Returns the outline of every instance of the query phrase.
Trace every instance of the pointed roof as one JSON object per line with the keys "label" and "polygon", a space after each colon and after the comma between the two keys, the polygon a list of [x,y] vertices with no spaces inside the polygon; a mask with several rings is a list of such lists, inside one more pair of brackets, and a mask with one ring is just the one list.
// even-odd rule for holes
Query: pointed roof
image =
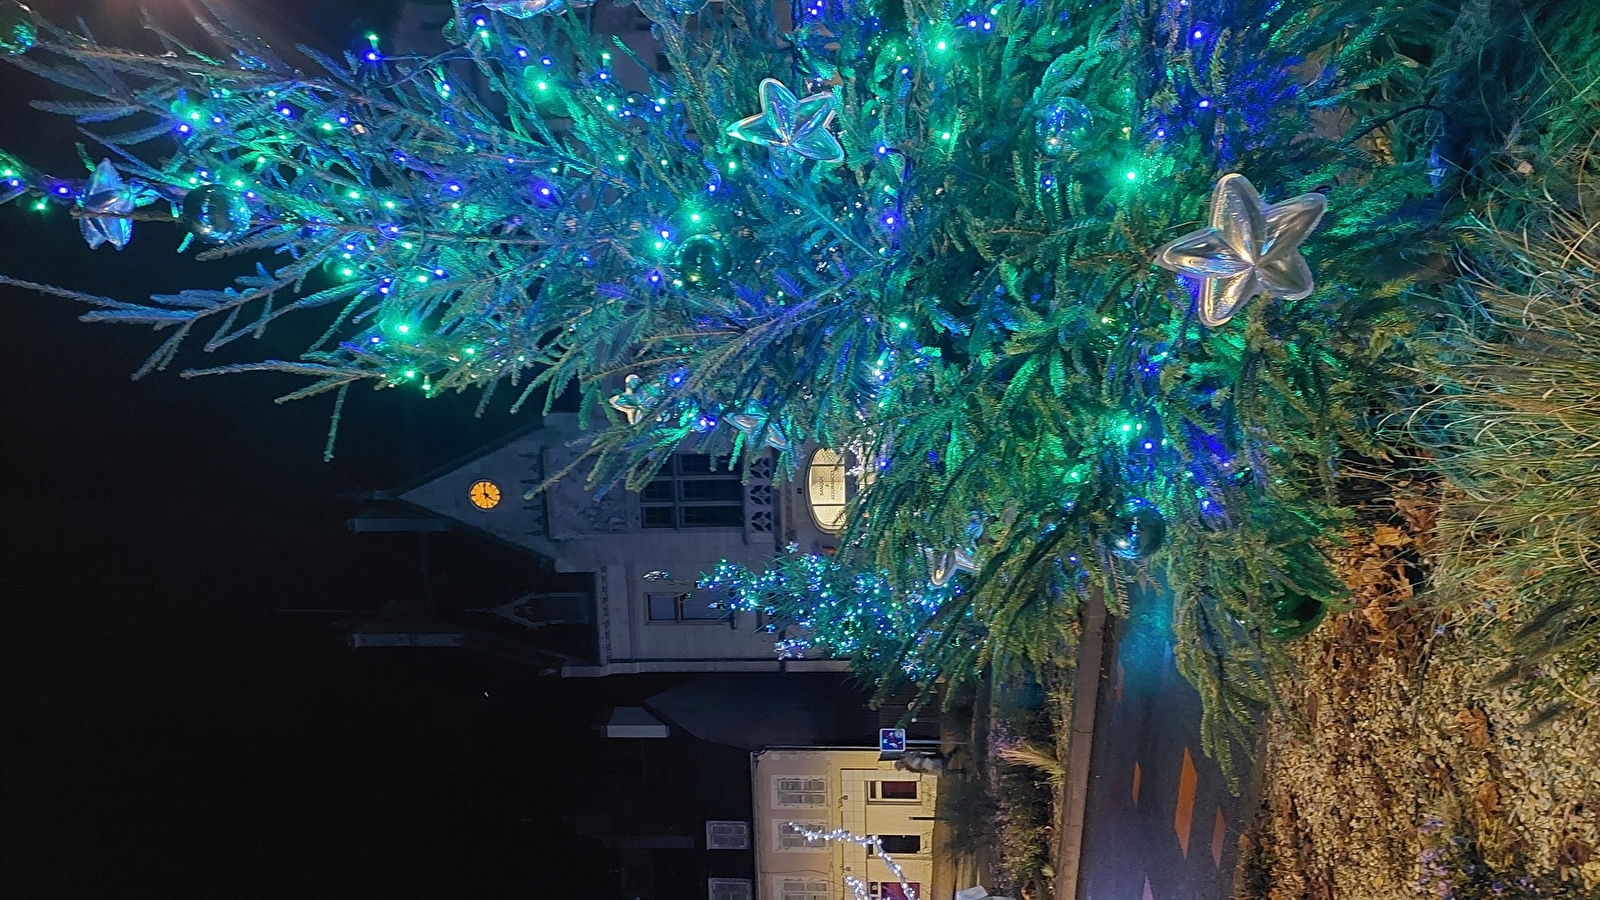
{"label": "pointed roof", "polygon": [[[541,495],[525,500],[523,494],[544,480],[543,450],[553,435],[544,420],[513,432],[499,440],[437,468],[399,488],[383,493],[387,497],[543,559],[553,560],[553,549],[549,542],[545,497]],[[481,482],[487,482],[493,487],[480,492],[475,503],[472,488]]]}

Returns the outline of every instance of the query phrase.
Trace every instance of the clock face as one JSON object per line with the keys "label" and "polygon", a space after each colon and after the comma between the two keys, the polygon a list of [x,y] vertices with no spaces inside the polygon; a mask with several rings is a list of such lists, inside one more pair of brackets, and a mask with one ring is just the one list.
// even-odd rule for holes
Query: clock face
{"label": "clock face", "polygon": [[470,487],[469,494],[470,501],[478,508],[484,510],[492,509],[499,504],[501,497],[501,491],[498,485],[488,480],[479,480]]}

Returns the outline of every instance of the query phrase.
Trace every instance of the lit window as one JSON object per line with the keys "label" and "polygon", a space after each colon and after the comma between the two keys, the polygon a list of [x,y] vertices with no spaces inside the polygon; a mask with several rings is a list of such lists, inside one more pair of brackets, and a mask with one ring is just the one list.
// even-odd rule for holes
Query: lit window
{"label": "lit window", "polygon": [[918,797],[918,782],[897,780],[893,781],[868,781],[868,799],[883,801],[916,801]]}

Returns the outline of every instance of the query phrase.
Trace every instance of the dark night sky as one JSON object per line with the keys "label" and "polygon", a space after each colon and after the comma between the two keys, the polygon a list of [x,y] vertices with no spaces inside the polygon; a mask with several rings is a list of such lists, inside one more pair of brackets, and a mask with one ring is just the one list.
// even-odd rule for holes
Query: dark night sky
{"label": "dark night sky", "polygon": [[[350,651],[325,619],[274,613],[278,607],[368,608],[421,591],[414,537],[348,534],[342,489],[391,487],[521,424],[503,411],[474,420],[471,397],[431,400],[395,391],[353,394],[335,463],[319,460],[329,407],[326,401],[273,405],[294,380],[270,375],[184,380],[170,370],[133,383],[128,376],[160,338],[144,329],[78,323],[79,306],[0,288],[0,440],[5,486],[4,566],[0,566],[0,765],[0,897],[38,897],[518,897],[591,891],[604,866],[595,843],[568,835],[558,815],[583,804],[582,759],[594,756],[590,712],[627,684],[562,683],[472,656]],[[128,250],[88,252],[67,215],[0,206],[0,273],[130,298],[169,288],[226,283],[232,269],[175,256],[176,228],[140,224]],[[0,145],[41,167],[74,172],[71,123],[27,110],[25,100],[55,89],[6,66],[0,68]],[[351,0],[257,0],[261,15],[301,39],[316,34],[342,39],[358,14],[381,22],[384,8]],[[109,43],[130,34],[134,2],[35,2],[52,19],[80,12]],[[309,328],[288,327],[273,340],[242,347],[235,358],[292,355]],[[177,366],[212,362],[195,346]]]}

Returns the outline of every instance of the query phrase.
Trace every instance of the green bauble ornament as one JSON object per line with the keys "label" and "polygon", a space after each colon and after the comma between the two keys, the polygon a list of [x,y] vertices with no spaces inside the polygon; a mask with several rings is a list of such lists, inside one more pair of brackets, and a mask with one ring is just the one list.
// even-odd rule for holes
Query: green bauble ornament
{"label": "green bauble ornament", "polygon": [[213,243],[223,243],[239,237],[251,226],[251,211],[239,196],[218,185],[210,184],[201,186],[190,191],[183,201],[181,215],[182,223],[199,239]]}
{"label": "green bauble ornament", "polygon": [[1126,559],[1139,560],[1146,559],[1159,550],[1164,541],[1166,525],[1163,515],[1155,505],[1144,499],[1135,498],[1124,501],[1114,508],[1107,530],[1106,538],[1109,549],[1118,556]]}
{"label": "green bauble ornament", "polygon": [[687,287],[703,290],[715,290],[721,286],[731,265],[731,254],[725,244],[714,236],[702,234],[689,237],[681,243],[673,260],[680,279]]}
{"label": "green bauble ornament", "polygon": [[1041,151],[1047,156],[1056,157],[1076,150],[1082,146],[1088,137],[1092,119],[1090,111],[1083,103],[1071,97],[1062,96],[1049,99],[1039,111],[1036,123],[1036,132]]}
{"label": "green bauble ornament", "polygon": [[31,10],[27,7],[15,2],[0,2],[0,53],[8,55],[19,55],[31,49],[36,44],[37,34]]}
{"label": "green bauble ornament", "polygon": [[1328,608],[1323,602],[1301,594],[1287,593],[1275,600],[1272,607],[1272,621],[1268,631],[1275,639],[1290,640],[1304,636],[1314,630],[1324,617]]}

